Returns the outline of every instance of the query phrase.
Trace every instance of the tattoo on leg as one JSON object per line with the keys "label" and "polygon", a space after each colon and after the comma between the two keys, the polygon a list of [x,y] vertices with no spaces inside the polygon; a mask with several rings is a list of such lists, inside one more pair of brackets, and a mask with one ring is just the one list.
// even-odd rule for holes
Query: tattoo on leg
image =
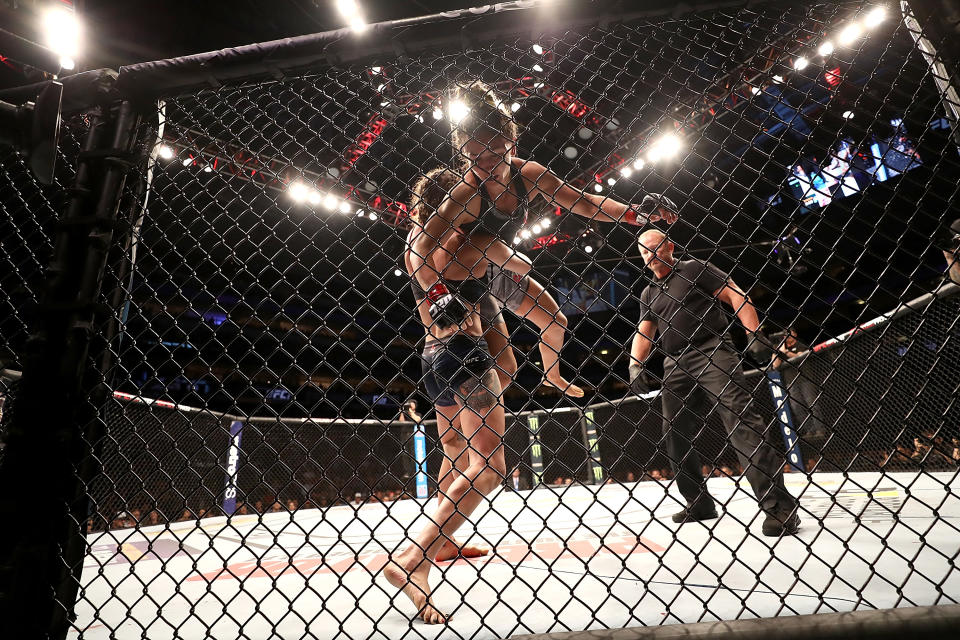
{"label": "tattoo on leg", "polygon": [[461,385],[460,392],[465,406],[475,411],[482,410],[487,411],[497,403],[497,397],[492,390],[499,391],[498,380],[496,374],[493,370],[489,370],[479,379],[471,379]]}

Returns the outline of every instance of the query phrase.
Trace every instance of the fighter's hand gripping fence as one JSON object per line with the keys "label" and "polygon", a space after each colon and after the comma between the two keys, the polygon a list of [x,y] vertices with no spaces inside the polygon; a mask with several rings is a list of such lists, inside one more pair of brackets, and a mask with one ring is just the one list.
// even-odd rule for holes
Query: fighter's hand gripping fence
{"label": "fighter's hand gripping fence", "polygon": [[[951,99],[957,74],[956,40],[930,2],[883,6],[857,2],[694,5],[519,2],[328,34],[125,68],[108,91],[65,114],[53,186],[40,185],[11,147],[0,147],[0,401],[0,476],[10,488],[0,500],[0,618],[53,637],[402,637],[487,638],[723,620],[739,636],[773,637],[765,624],[811,636],[838,621],[869,635],[956,629],[960,501],[960,294],[947,273],[960,170]],[[584,388],[584,399],[558,388],[557,379]]]}

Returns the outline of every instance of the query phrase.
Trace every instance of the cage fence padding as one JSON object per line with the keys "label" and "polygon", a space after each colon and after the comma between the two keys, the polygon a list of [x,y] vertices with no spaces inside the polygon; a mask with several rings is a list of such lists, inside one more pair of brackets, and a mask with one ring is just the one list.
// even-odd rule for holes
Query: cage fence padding
{"label": "cage fence padding", "polygon": [[[942,103],[945,90],[895,7],[843,1],[826,4],[755,4],[670,15],[630,15],[545,30],[516,28],[494,11],[425,21],[463,38],[402,44],[412,34],[374,26],[372,34],[394,38],[397,53],[335,55],[341,34],[318,35],[325,58],[278,60],[268,75],[230,67],[231,56],[153,63],[121,73],[118,87],[142,91],[156,78],[159,133],[148,167],[125,185],[118,236],[106,271],[92,364],[104,391],[90,445],[88,543],[72,637],[432,637],[471,638],[956,603],[960,597],[958,467],[960,463],[960,285],[950,282],[960,158]],[[417,178],[438,166],[455,171],[457,185],[473,184],[497,136],[464,155],[450,142],[454,128],[469,129],[471,112],[452,92],[479,81],[490,87],[487,128],[518,126],[515,155],[550,169],[548,193],[521,160],[505,188],[536,193],[524,218],[499,240],[532,259],[531,277],[545,289],[526,311],[502,303],[510,357],[498,362],[509,380],[496,409],[484,413],[478,433],[500,429],[493,454],[478,454],[481,436],[449,439],[423,369],[425,334],[405,259]],[[67,126],[57,184],[40,188],[20,160],[2,149],[0,298],[4,369],[17,370],[30,328],[28,310],[53,250],[52,234],[80,147]],[[653,388],[639,391],[628,368],[648,285],[679,306],[687,303],[645,269],[637,238],[650,228],[665,231],[683,265],[709,262],[722,283],[702,290],[708,300],[742,289],[747,300],[714,304],[693,348],[670,355],[666,334],[690,319],[659,317],[659,341],[645,364]],[[451,618],[437,632],[412,619],[414,606],[384,580],[389,556],[409,546],[477,455],[499,475],[454,537],[452,557],[431,563],[434,599]],[[725,384],[681,398],[687,434],[718,516],[678,524],[673,515],[708,516],[710,509],[685,497],[668,399],[676,372],[699,379],[724,366]],[[639,227],[625,223],[649,193],[667,197],[680,218]],[[585,391],[582,400],[543,382],[556,327],[564,336],[558,371]],[[781,358],[754,357],[753,307]],[[1,433],[16,407],[17,381],[3,376]],[[743,451],[743,431],[754,416],[764,426],[755,451]],[[460,428],[481,413],[458,385]],[[779,489],[780,477],[801,521],[793,536]],[[541,11],[543,3],[514,3],[498,14]],[[456,556],[460,544],[487,549],[477,559]],[[731,429],[727,392],[743,400]],[[489,198],[497,176],[473,186]],[[616,221],[586,219],[589,206]],[[691,285],[710,281],[702,264]]]}

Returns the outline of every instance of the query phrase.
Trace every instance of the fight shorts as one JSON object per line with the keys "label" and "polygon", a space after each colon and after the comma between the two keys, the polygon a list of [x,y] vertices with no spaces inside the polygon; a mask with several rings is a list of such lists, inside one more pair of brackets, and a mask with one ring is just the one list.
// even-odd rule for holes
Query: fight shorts
{"label": "fight shorts", "polygon": [[458,333],[445,340],[432,340],[425,345],[423,353],[423,367],[424,381],[428,395],[436,406],[446,407],[456,405],[457,391],[461,385],[471,379],[479,379],[494,367],[494,363],[485,340],[462,333]]}

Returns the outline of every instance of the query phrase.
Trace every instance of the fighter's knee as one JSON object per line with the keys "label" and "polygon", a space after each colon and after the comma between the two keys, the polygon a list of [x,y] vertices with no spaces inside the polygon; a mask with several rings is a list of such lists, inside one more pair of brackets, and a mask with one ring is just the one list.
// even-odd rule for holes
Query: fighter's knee
{"label": "fighter's knee", "polygon": [[474,489],[484,495],[488,494],[501,484],[506,472],[504,466],[491,463],[481,473],[477,475],[473,483]]}

